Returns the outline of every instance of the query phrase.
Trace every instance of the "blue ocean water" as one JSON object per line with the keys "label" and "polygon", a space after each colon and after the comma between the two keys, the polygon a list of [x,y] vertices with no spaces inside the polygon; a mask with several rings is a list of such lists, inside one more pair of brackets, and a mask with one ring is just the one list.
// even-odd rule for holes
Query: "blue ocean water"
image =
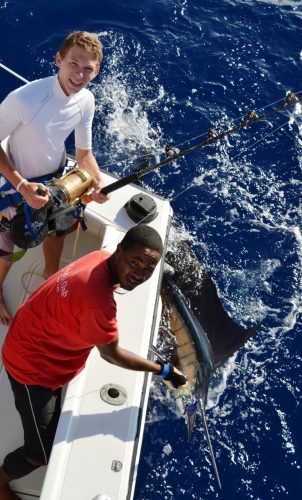
{"label": "blue ocean water", "polygon": [[[207,264],[226,308],[235,320],[245,325],[261,323],[261,329],[246,346],[217,372],[209,396],[208,423],[223,487],[222,492],[218,489],[206,448],[201,423],[197,421],[192,443],[187,443],[185,423],[172,400],[155,380],[150,399],[134,500],[176,499],[298,500],[302,494],[301,365],[302,215],[300,197],[301,188],[302,142],[301,106],[297,104],[288,111],[275,115],[147,176],[144,180],[145,186],[170,199],[175,215],[172,238],[188,238],[199,257]],[[0,0],[0,18],[1,62],[30,80],[55,72],[53,57],[62,38],[71,30],[82,29],[97,32],[103,41],[105,59],[100,77],[90,86],[96,97],[97,109],[94,127],[94,149],[99,162],[111,172],[124,175],[137,168],[139,155],[150,153],[154,162],[162,157],[165,144],[171,144],[177,151],[205,140],[209,127],[221,132],[241,123],[249,110],[256,110],[260,114],[282,104],[287,91],[301,92],[302,46],[301,42],[302,0],[143,0],[85,0],[38,1]],[[0,94],[1,99],[18,84],[14,77],[2,72]]]}

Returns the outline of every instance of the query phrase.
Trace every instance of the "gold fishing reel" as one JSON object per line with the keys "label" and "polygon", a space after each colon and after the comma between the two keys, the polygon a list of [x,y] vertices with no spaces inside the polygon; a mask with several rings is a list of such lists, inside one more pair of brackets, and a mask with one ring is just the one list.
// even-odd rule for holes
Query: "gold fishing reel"
{"label": "gold fishing reel", "polygon": [[50,189],[53,197],[57,199],[58,202],[70,205],[81,199],[84,195],[88,195],[93,187],[93,180],[91,176],[88,172],[81,168],[77,167],[67,173],[62,177],[53,181]]}

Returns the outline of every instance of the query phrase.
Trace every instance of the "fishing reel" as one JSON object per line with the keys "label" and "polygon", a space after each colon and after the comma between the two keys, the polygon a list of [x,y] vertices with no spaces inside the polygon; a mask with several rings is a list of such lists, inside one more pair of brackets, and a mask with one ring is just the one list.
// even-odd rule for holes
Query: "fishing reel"
{"label": "fishing reel", "polygon": [[73,205],[81,200],[85,202],[86,201],[81,199],[92,190],[92,176],[86,171],[77,167],[68,172],[59,179],[54,179],[47,185],[51,193],[51,199],[54,205],[58,207],[61,207],[69,205]]}
{"label": "fishing reel", "polygon": [[[50,192],[50,197],[48,203],[40,209],[34,210],[25,203],[18,207],[17,214],[12,220],[10,226],[11,237],[14,243],[19,247],[25,249],[31,248],[37,246],[46,238],[49,233],[55,232],[59,234],[69,230],[78,220],[84,230],[86,228],[83,216],[86,205],[91,199],[89,194],[92,190],[92,178],[90,174],[81,168],[74,168],[58,179],[55,178],[45,183]],[[42,183],[38,188],[37,192],[42,195],[47,191]]]}

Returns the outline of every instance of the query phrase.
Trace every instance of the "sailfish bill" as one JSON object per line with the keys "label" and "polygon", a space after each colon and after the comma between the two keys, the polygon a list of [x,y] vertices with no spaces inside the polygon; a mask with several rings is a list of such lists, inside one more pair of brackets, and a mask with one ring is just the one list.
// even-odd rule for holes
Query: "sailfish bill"
{"label": "sailfish bill", "polygon": [[202,401],[200,401],[201,409],[201,413],[203,426],[210,454],[212,463],[217,481],[220,488],[222,488],[221,482],[218,470],[216,463],[216,461],[213,450],[206,420],[205,409],[203,406]]}

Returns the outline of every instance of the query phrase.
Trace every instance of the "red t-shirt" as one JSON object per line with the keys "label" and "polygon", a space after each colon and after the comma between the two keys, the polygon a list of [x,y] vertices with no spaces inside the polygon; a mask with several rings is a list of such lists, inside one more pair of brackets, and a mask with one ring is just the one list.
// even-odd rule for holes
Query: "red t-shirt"
{"label": "red t-shirt", "polygon": [[3,363],[8,372],[19,382],[23,384],[43,386],[54,390],[69,381],[84,368],[88,356],[92,348],[98,344],[110,344],[118,338],[116,314],[116,305],[113,295],[113,288],[107,260],[110,254],[104,251],[95,251],[66,266],[42,284],[18,310],[12,321],[3,346]]}

